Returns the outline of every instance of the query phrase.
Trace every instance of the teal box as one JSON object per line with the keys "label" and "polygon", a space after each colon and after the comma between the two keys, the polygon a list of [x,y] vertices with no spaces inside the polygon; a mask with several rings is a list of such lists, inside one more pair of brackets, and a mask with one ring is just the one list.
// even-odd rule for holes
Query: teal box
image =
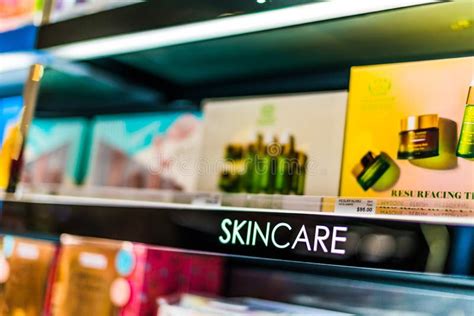
{"label": "teal box", "polygon": [[80,184],[83,179],[83,162],[87,154],[87,140],[88,120],[81,118],[43,119],[39,118],[35,118],[30,127],[25,150],[25,162],[22,174],[22,183],[33,184],[50,184],[73,185]]}
{"label": "teal box", "polygon": [[100,116],[96,117],[94,123],[91,152],[86,183],[91,186],[129,187],[155,189],[168,189],[182,191],[193,191],[196,185],[199,154],[201,142],[202,116],[201,112],[171,112],[169,113],[147,113],[120,115]]}
{"label": "teal box", "polygon": [[10,127],[12,127],[15,123],[19,121],[22,107],[23,101],[21,96],[13,96],[15,97],[0,98],[0,149],[7,134]]}

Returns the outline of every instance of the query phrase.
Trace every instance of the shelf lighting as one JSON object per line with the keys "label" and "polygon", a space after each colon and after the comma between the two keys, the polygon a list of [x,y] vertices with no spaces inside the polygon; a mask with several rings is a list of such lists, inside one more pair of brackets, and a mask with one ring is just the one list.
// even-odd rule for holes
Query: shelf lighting
{"label": "shelf lighting", "polygon": [[88,59],[132,52],[193,42],[249,33],[321,21],[412,6],[440,2],[436,0],[335,0],[302,5],[269,11],[224,18],[172,27],[113,36],[67,44],[49,48],[49,52],[58,57],[75,60]]}
{"label": "shelf lighting", "polygon": [[25,52],[4,53],[0,53],[0,74],[11,71],[26,69],[30,66],[35,63],[41,63],[45,61],[45,57],[43,55],[24,51]]}

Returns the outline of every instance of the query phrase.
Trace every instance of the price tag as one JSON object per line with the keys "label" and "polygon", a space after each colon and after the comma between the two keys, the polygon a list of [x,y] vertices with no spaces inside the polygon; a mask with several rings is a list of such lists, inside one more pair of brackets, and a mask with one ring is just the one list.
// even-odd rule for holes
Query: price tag
{"label": "price tag", "polygon": [[222,196],[219,194],[204,193],[196,194],[194,198],[193,199],[191,204],[195,205],[208,206],[221,206],[222,202]]}
{"label": "price tag", "polygon": [[345,214],[376,214],[376,201],[368,199],[354,199],[338,198],[336,202],[335,209],[334,213]]}

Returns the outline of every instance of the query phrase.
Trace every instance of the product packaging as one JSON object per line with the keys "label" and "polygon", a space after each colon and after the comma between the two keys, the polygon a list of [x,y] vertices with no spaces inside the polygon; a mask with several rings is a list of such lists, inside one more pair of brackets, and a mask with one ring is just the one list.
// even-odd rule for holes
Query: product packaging
{"label": "product packaging", "polygon": [[27,183],[32,185],[43,184],[56,184],[69,185],[80,184],[83,177],[83,167],[82,163],[85,158],[87,151],[87,131],[88,127],[86,119],[78,118],[46,119],[37,118],[33,120],[32,124],[29,131],[28,140],[25,149],[24,160],[25,158],[22,174],[22,183]]}
{"label": "product packaging", "polygon": [[474,162],[469,159],[473,143],[470,108],[473,98],[469,93],[474,75],[474,57],[451,59],[356,67],[351,69],[350,87],[341,184],[341,196],[354,197],[376,197],[446,199],[456,200],[460,202],[474,199]]}
{"label": "product packaging", "polygon": [[91,156],[86,183],[92,186],[112,186],[190,191],[195,190],[199,150],[201,143],[201,121],[199,113],[145,113],[140,114],[100,116],[95,119],[91,152]]}
{"label": "product packaging", "polygon": [[21,172],[24,152],[25,143],[27,139],[29,126],[30,126],[35,110],[40,81],[43,75],[43,65],[35,64],[30,67],[27,80],[26,81],[23,90],[21,109],[19,116],[17,116],[14,105],[12,111],[16,113],[6,116],[7,120],[3,122],[9,124],[3,126],[2,140],[0,143],[0,190],[5,190],[9,192],[14,192],[18,183]]}
{"label": "product packaging", "polygon": [[217,295],[221,293],[223,285],[224,266],[222,257],[212,256],[180,254],[179,255],[181,265],[179,270],[180,280],[179,279],[180,286],[179,293],[197,293],[211,295]]}
{"label": "product packaging", "polygon": [[4,98],[0,99],[0,190],[7,188],[9,177],[9,169],[11,161],[11,149],[13,140],[14,132],[18,123],[20,120],[23,101],[21,96],[16,96],[14,97]]}
{"label": "product packaging", "polygon": [[[53,290],[51,309],[51,315],[56,316],[74,315],[79,316],[101,315],[141,316],[155,315],[157,310],[156,299],[163,296],[173,295],[192,288],[205,289],[201,292],[208,294],[217,294],[202,284],[186,270],[187,264],[191,258],[199,258],[181,253],[155,249],[136,243],[113,241],[64,235],[61,239],[61,250]],[[222,271],[222,259],[219,267],[211,266],[217,271]],[[208,272],[204,266],[198,267],[199,271]],[[221,274],[214,283],[222,281]],[[205,278],[203,274],[199,277]]]}
{"label": "product packaging", "polygon": [[204,137],[198,189],[204,191],[246,192],[251,193],[282,194],[338,195],[347,95],[344,91],[266,97],[241,98],[206,101],[204,107],[205,118]]}
{"label": "product packaging", "polygon": [[53,275],[57,249],[55,243],[49,242],[17,237],[6,235],[1,238],[2,251],[0,255],[0,281],[1,285],[0,304],[0,314],[5,316],[9,315],[14,316],[18,315],[31,316],[44,315],[49,294],[50,286],[50,282]]}
{"label": "product packaging", "polygon": [[0,98],[0,145],[6,137],[10,128],[17,122],[19,121],[23,102],[21,96],[13,96],[15,97]]}

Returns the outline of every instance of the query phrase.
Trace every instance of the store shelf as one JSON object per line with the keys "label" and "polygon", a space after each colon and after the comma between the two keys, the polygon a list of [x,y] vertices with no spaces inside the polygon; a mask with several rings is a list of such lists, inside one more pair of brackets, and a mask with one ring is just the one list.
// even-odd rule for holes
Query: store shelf
{"label": "store shelf", "polygon": [[[72,42],[94,39],[102,37],[153,29],[213,19],[226,14],[233,13],[243,14],[256,12],[275,7],[284,6],[286,1],[278,0],[273,4],[263,6],[254,1],[233,1],[219,2],[208,0],[200,1],[197,7],[195,1],[189,0],[184,2],[168,1],[147,1],[128,6],[105,11],[43,26],[38,44],[39,48],[51,47]],[[312,2],[311,0],[290,1],[297,4]]]}
{"label": "store shelf", "polygon": [[55,60],[46,68],[41,85],[37,107],[37,116],[67,116],[82,115],[89,116],[96,115],[102,112],[111,113],[119,111],[123,112],[128,108],[128,112],[134,111],[134,107],[140,111],[149,111],[158,109],[163,100],[162,93],[129,82],[111,72],[95,68],[90,65],[68,63],[63,61]]}
{"label": "store shelf", "polygon": [[[164,202],[167,193],[163,193],[161,201],[155,202],[109,198],[62,196],[31,194],[19,194],[5,197],[2,207],[1,229],[3,233],[19,234],[39,238],[56,238],[63,233],[86,236],[140,242],[158,246],[195,252],[296,262],[406,271],[472,275],[474,271],[473,259],[474,225],[471,219],[457,218],[373,215],[362,215],[326,214],[315,211],[294,211],[277,209],[211,205],[202,203],[203,195],[187,195],[195,197],[190,205],[186,203]],[[317,242],[315,234],[327,237]],[[313,199],[312,206],[324,204]],[[256,222],[261,232],[255,231]],[[252,227],[247,235],[249,222]]]}
{"label": "store shelf", "polygon": [[[328,5],[332,10],[330,15],[323,16],[323,18],[333,18],[348,15],[355,15],[363,13],[381,11],[433,2],[438,1],[405,1],[397,3],[393,1],[386,1],[379,5],[360,3],[357,10],[347,3],[325,3],[320,0],[289,0],[257,1],[251,0],[218,2],[211,0],[187,0],[179,3],[169,0],[163,1],[148,1],[84,16],[56,23],[44,25],[40,30],[41,34],[38,43],[39,48],[55,47],[60,45],[106,37],[133,33],[213,20],[265,12],[280,9],[300,6],[306,4],[306,8],[325,10]],[[305,17],[300,15],[299,19],[290,24],[306,23]],[[252,32],[251,29],[244,32]],[[319,18],[312,18],[313,21]]]}
{"label": "store shelf", "polygon": [[[319,21],[296,22],[261,30],[256,26],[232,33],[214,35],[199,31],[196,38],[180,38],[190,30],[199,30],[203,23],[226,22],[236,18],[252,16],[267,11],[272,14],[283,10],[291,4],[291,9],[300,9],[300,4],[317,5],[314,1],[270,1],[260,4],[255,1],[228,1],[221,3],[209,0],[193,6],[193,10],[187,10],[193,0],[185,4],[174,1],[149,1],[43,26],[39,30],[37,47],[46,50],[58,58],[81,59],[80,63],[97,70],[106,72],[133,85],[160,92],[167,101],[187,99],[199,104],[202,98],[348,89],[350,66],[466,56],[474,53],[474,27],[454,28],[459,22],[472,20],[470,1],[459,0],[438,3]],[[95,106],[115,101],[113,93],[102,102],[96,102],[84,95],[76,95],[76,99],[84,113],[90,113]],[[44,91],[39,94],[40,110],[49,99],[57,100],[49,91],[56,88],[46,80]],[[75,79],[62,78],[62,86],[68,86],[66,95],[77,87]],[[157,105],[151,101],[145,104],[137,102],[133,108],[146,111]],[[108,106],[109,111],[127,111],[131,106],[117,104]],[[59,110],[66,99],[48,104],[48,110]],[[64,49],[74,54],[84,52],[84,56],[69,56]],[[166,38],[166,42],[152,44],[155,39]],[[235,25],[247,25],[236,20]],[[220,25],[209,30],[221,30]],[[149,33],[162,30],[167,33]]]}
{"label": "store shelf", "polygon": [[[462,18],[466,19],[466,14],[470,9],[469,1],[457,1],[350,17],[258,32],[249,31],[245,34],[198,41],[184,40],[178,45],[159,45],[153,49],[138,49],[128,54],[117,52],[104,55],[118,62],[131,65],[142,70],[184,85],[190,85],[210,81],[239,78],[278,73],[310,72],[330,68],[361,64],[417,59],[467,54],[473,51],[472,36],[472,28],[454,31],[451,26]],[[146,6],[173,6],[170,0],[168,5],[150,2],[101,13],[111,16],[106,19],[98,15],[88,16],[66,22],[48,25],[41,27],[38,38],[38,48],[43,49],[48,48],[54,53],[61,55],[53,47],[93,38],[101,38],[106,35],[88,36],[87,31],[106,31],[121,35],[126,43],[128,34],[137,31],[126,20],[135,23],[159,23],[150,29],[196,21],[189,19],[173,23],[163,21],[155,16],[172,16],[171,12],[179,12],[183,14],[199,14],[200,10],[176,10],[161,8],[150,8]],[[211,7],[219,12],[208,15],[207,19],[215,18],[224,12],[232,12],[237,10],[221,9],[213,2]],[[89,46],[77,47],[77,53],[86,52],[94,48]],[[198,7],[204,12],[211,11],[206,3],[200,2]],[[243,1],[226,1],[225,5],[245,5]],[[68,23],[75,23],[83,27],[74,27],[75,32],[68,31]],[[98,54],[109,47],[101,47],[102,42],[90,43],[100,48]],[[177,32],[170,35],[171,41],[181,33]],[[437,34],[435,41],[426,34]],[[108,27],[95,25],[100,22],[107,23]],[[85,38],[73,38],[74,34],[80,34]],[[249,1],[253,6],[258,5],[253,1]],[[95,59],[92,55],[85,60]],[[129,49],[125,44],[121,49]],[[117,15],[117,20],[113,19],[113,15]],[[141,17],[134,19],[135,14]],[[431,19],[435,15],[439,19]],[[61,35],[66,38],[61,41]]]}

